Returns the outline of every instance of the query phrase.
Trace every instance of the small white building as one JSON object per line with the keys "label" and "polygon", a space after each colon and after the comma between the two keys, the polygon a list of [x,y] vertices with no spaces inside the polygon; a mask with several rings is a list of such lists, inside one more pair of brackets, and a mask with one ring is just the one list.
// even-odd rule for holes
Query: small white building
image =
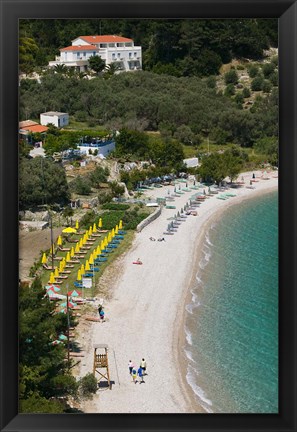
{"label": "small white building", "polygon": [[60,112],[51,111],[49,112],[41,113],[40,116],[40,121],[41,125],[45,125],[52,124],[59,128],[66,126],[69,124],[69,114]]}
{"label": "small white building", "polygon": [[192,158],[184,159],[183,162],[188,168],[193,168],[199,166],[199,162],[198,158],[194,158],[196,157]]}
{"label": "small white building", "polygon": [[105,61],[106,65],[110,65],[112,63],[116,63],[118,66],[118,71],[130,71],[142,69],[142,51],[141,46],[134,46],[134,41],[131,39],[114,35],[103,35],[101,36],[80,36],[72,41],[72,45],[64,48],[60,48],[60,56],[56,56],[55,61],[49,61],[49,67],[53,67],[63,64],[68,67],[74,67],[81,71],[85,71],[88,69],[90,56],[99,56]]}

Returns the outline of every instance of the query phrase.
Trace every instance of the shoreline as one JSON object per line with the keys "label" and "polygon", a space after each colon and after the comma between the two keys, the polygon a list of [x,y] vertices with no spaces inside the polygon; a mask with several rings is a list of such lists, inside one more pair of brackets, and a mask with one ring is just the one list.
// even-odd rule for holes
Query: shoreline
{"label": "shoreline", "polygon": [[[197,209],[199,216],[189,216],[173,236],[166,236],[166,242],[153,242],[149,240],[150,236],[161,237],[168,224],[167,219],[179,210],[178,204],[183,206],[191,196],[186,193],[176,199],[176,210],[163,209],[161,216],[136,235],[131,248],[117,263],[120,270],[117,281],[111,283],[112,300],[105,306],[108,322],[101,324],[93,324],[88,345],[95,343],[107,343],[110,348],[110,366],[112,378],[115,382],[112,391],[107,392],[100,389],[91,402],[87,402],[85,412],[114,413],[201,413],[206,412],[196,399],[195,395],[186,378],[188,361],[184,352],[185,338],[186,305],[190,303],[191,291],[197,272],[197,263],[200,259],[199,246],[203,241],[208,226],[228,208],[239,203],[244,199],[249,199],[277,189],[277,178],[269,181],[258,181],[255,191],[243,188],[234,191],[238,196],[230,198],[227,203],[212,197],[208,199]],[[130,359],[136,363],[144,356],[148,363],[148,375],[143,386],[133,384],[127,371],[127,365]],[[93,351],[88,351],[80,369],[80,376],[84,375],[92,370]],[[164,187],[156,190],[149,190],[148,194],[156,198],[169,190],[173,192],[173,187]],[[130,264],[139,256],[144,266],[134,266]],[[251,173],[244,173],[245,180],[251,179]],[[190,260],[182,258],[191,256]]]}
{"label": "shoreline", "polygon": [[187,319],[187,313],[186,306],[191,303],[192,293],[191,295],[191,290],[197,281],[196,277],[199,271],[199,263],[202,257],[202,247],[205,240],[205,235],[208,231],[213,223],[216,223],[224,214],[229,208],[235,205],[239,205],[241,202],[254,199],[260,196],[272,193],[277,190],[277,186],[268,189],[258,190],[256,194],[252,196],[235,197],[225,206],[213,212],[209,219],[202,225],[201,230],[198,234],[194,242],[196,250],[195,251],[195,256],[193,260],[194,264],[192,268],[192,274],[187,285],[187,289],[184,300],[183,309],[183,314],[180,320],[178,336],[176,339],[177,343],[174,347],[178,361],[181,366],[179,377],[181,384],[184,388],[187,394],[186,396],[189,401],[190,410],[194,408],[198,414],[197,408],[202,410],[203,414],[208,412],[199,404],[198,398],[186,378],[188,366],[188,360],[185,353],[186,339],[186,333],[185,331]]}

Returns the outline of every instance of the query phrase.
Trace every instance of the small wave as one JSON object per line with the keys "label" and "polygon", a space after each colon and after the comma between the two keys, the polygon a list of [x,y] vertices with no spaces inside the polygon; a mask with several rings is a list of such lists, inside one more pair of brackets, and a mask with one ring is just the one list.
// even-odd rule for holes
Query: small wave
{"label": "small wave", "polygon": [[184,349],[187,359],[194,363],[196,363],[196,362],[193,357],[191,351],[185,349],[185,351]]}
{"label": "small wave", "polygon": [[213,245],[210,240],[209,235],[209,231],[207,231],[205,237],[206,241],[208,245],[213,246]]}
{"label": "small wave", "polygon": [[209,408],[213,405],[211,400],[207,398],[206,393],[196,384],[195,379],[195,375],[197,375],[197,371],[192,367],[189,364],[188,371],[186,377],[188,383],[191,387],[194,392],[202,403],[201,404],[207,412],[211,412],[213,411]]}
{"label": "small wave", "polygon": [[204,255],[204,256],[201,261],[200,259],[199,266],[201,269],[205,269],[205,268],[209,262],[212,254],[210,254],[212,253],[204,250],[202,250],[202,251]]}
{"label": "small wave", "polygon": [[187,343],[192,346],[193,344],[192,339],[192,335],[189,330],[185,327],[186,339]]}
{"label": "small wave", "polygon": [[186,305],[186,311],[191,314],[193,314],[193,310],[200,306],[200,302],[199,301],[197,302]]}
{"label": "small wave", "polygon": [[196,275],[196,279],[198,283],[198,284],[203,286],[204,284],[202,280],[199,275],[199,270]]}

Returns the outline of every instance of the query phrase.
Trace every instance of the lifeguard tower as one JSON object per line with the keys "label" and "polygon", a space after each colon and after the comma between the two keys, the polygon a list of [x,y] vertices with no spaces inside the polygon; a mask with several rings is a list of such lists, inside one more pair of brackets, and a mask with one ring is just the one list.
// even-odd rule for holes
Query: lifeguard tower
{"label": "lifeguard tower", "polygon": [[93,345],[94,349],[94,354],[93,373],[96,378],[96,373],[99,375],[98,382],[100,382],[100,380],[107,380],[109,388],[111,389],[111,384],[109,375],[108,358],[108,345],[102,344],[95,344]]}

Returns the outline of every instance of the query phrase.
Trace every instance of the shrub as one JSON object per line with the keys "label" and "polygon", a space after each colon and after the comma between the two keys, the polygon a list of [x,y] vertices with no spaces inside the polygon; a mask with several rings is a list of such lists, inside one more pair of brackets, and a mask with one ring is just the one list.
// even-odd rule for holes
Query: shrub
{"label": "shrub", "polygon": [[96,393],[98,386],[98,385],[97,381],[95,377],[92,373],[89,373],[83,377],[79,380],[79,386],[81,394],[83,398],[89,398],[94,394]]}
{"label": "shrub", "polygon": [[98,197],[99,203],[101,204],[110,203],[112,201],[113,195],[111,193],[105,192],[103,193],[101,193]]}
{"label": "shrub", "polygon": [[266,93],[270,93],[271,89],[272,89],[272,85],[270,81],[266,80],[264,80],[262,87],[263,92]]}
{"label": "shrub", "polygon": [[238,66],[237,64],[237,70],[243,70],[246,68],[244,66],[239,64]]}
{"label": "shrub", "polygon": [[248,73],[251,78],[255,78],[258,74],[259,69],[258,66],[254,65],[252,65],[248,67]]}
{"label": "shrub", "polygon": [[244,98],[247,98],[251,96],[250,90],[246,87],[244,87],[242,93]]}
{"label": "shrub", "polygon": [[90,183],[88,179],[80,176],[77,177],[77,178],[73,180],[69,183],[69,187],[71,191],[79,195],[89,195],[91,191],[91,187]]}
{"label": "shrub", "polygon": [[273,73],[275,69],[275,65],[272,63],[267,63],[263,65],[262,70],[263,74],[265,78],[269,78],[269,76]]}
{"label": "shrub", "polygon": [[231,84],[237,84],[238,82],[238,75],[236,71],[237,70],[231,69],[229,72],[225,73],[224,78],[224,80],[226,85]]}
{"label": "shrub", "polygon": [[122,204],[110,203],[106,203],[102,205],[102,209],[107,210],[127,210],[131,207],[127,204]]}
{"label": "shrub", "polygon": [[228,84],[225,89],[224,94],[226,96],[233,96],[235,93],[235,89],[234,84]]}
{"label": "shrub", "polygon": [[262,76],[261,75],[257,75],[253,80],[251,84],[251,89],[254,91],[261,91],[263,86],[264,80]]}
{"label": "shrub", "polygon": [[278,73],[279,72],[275,71],[270,75],[269,80],[273,86],[276,86],[274,87],[278,86]]}

